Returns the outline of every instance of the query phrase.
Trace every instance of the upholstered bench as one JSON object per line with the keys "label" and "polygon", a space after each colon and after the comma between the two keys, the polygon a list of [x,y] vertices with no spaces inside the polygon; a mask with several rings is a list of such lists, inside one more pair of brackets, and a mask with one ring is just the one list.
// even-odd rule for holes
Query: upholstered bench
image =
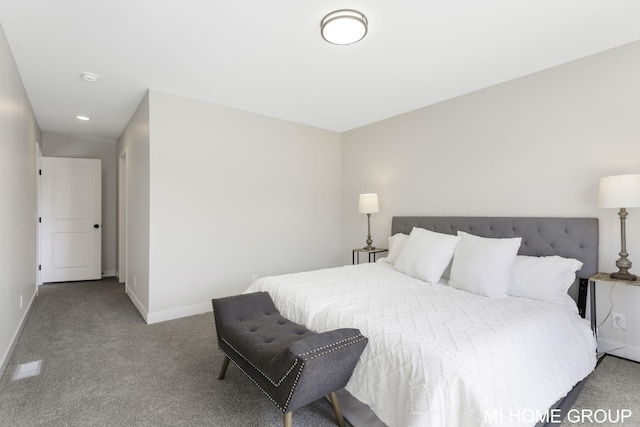
{"label": "upholstered bench", "polygon": [[257,292],[212,300],[216,330],[219,348],[226,355],[219,377],[224,378],[230,359],[261,389],[284,414],[284,427],[292,427],[292,412],[328,394],[340,426],[345,425],[335,391],[346,385],[367,343],[367,339],[356,329],[340,329],[322,333],[316,333],[281,316],[267,292]]}

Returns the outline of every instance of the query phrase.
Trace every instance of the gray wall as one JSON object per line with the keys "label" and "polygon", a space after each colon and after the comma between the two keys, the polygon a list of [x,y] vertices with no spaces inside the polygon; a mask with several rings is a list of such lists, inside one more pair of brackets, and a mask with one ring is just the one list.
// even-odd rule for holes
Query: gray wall
{"label": "gray wall", "polygon": [[116,192],[116,141],[99,140],[69,135],[45,133],[42,134],[43,142],[43,156],[55,157],[101,159],[102,175],[102,271],[104,276],[113,276],[116,272],[116,220],[117,215]]}
{"label": "gray wall", "polygon": [[[0,376],[4,371],[10,351],[16,339],[36,292],[36,268],[37,264],[36,247],[37,230],[36,215],[36,170],[37,156],[36,143],[40,141],[41,135],[28,98],[9,46],[0,25],[0,209]],[[20,308],[20,298],[23,302]]]}
{"label": "gray wall", "polygon": [[157,320],[197,311],[210,311],[210,298],[243,292],[250,283],[251,275],[261,276],[333,266],[339,261],[340,233],[340,141],[336,133],[156,91],[150,91],[151,142],[150,217],[150,277],[151,285],[150,306]]}
{"label": "gray wall", "polygon": [[[150,89],[148,100],[149,110],[149,166],[137,174],[149,173],[148,205],[129,206],[130,216],[149,217],[149,302],[144,315],[149,323],[209,311],[211,298],[243,292],[250,283],[252,275],[260,276],[335,266],[339,262],[340,244],[340,141],[339,134],[161,92]],[[128,137],[136,126],[142,127],[144,121],[133,118],[119,142],[119,152],[127,150],[128,171],[133,171],[132,149],[146,143]],[[134,273],[129,262],[128,287]]]}
{"label": "gray wall", "polygon": [[[619,224],[616,209],[599,209],[596,204],[600,177],[610,175],[640,172],[640,41],[599,54],[347,132],[342,135],[342,261],[348,264],[352,248],[363,245],[366,234],[366,216],[357,213],[358,193],[374,192],[379,194],[381,212],[372,216],[372,233],[375,244],[386,246],[393,215],[554,216],[600,217],[600,269],[612,272],[620,247]],[[633,357],[640,358],[640,287],[619,286],[614,293],[615,310],[626,314]],[[627,246],[636,272],[640,272],[640,209],[629,209]],[[612,331],[606,323],[602,330],[602,338],[624,343],[625,339],[620,330]],[[607,297],[601,297],[597,315],[603,320],[611,304]],[[604,296],[608,295],[608,287],[602,283],[599,288]]]}

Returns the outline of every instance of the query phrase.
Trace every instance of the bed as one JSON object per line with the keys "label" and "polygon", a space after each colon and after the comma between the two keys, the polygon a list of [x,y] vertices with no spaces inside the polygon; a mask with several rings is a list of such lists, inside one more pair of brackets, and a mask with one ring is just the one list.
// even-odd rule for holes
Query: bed
{"label": "bed", "polygon": [[355,426],[510,426],[557,425],[561,413],[556,408],[566,411],[572,404],[596,362],[596,344],[589,323],[583,319],[587,278],[597,273],[598,241],[598,220],[593,218],[393,217],[392,235],[403,234],[413,236],[413,227],[451,236],[459,233],[506,242],[517,237],[519,259],[545,260],[556,256],[579,261],[576,283],[571,292],[578,304],[553,303],[521,296],[494,298],[455,288],[447,279],[449,273],[458,282],[460,267],[455,267],[436,283],[430,283],[397,270],[397,265],[381,262],[262,278],[253,283],[246,292],[267,291],[284,317],[318,332],[353,326],[369,338],[369,344],[340,398],[347,419]]}

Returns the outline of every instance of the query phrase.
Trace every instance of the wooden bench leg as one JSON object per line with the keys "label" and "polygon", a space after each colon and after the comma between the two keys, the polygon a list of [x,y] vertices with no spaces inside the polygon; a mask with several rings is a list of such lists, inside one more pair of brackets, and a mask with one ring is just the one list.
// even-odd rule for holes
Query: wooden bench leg
{"label": "wooden bench leg", "polygon": [[284,427],[291,427],[293,426],[292,419],[292,413],[291,411],[284,413]]}
{"label": "wooden bench leg", "polygon": [[344,427],[344,420],[339,404],[336,392],[331,392],[329,395],[332,406],[336,415],[337,420],[339,427]]}
{"label": "wooden bench leg", "polygon": [[225,359],[223,363],[222,368],[219,375],[218,379],[220,380],[224,379],[226,372],[227,369],[230,361],[229,357],[225,356]]}

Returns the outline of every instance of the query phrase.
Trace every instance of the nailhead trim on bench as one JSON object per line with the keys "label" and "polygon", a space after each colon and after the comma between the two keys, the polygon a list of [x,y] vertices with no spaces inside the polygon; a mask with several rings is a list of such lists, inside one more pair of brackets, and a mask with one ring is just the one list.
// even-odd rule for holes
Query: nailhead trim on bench
{"label": "nailhead trim on bench", "polygon": [[[284,408],[277,403],[266,390],[265,390],[240,366],[221,348],[219,349],[247,376],[248,376],[255,385],[283,412],[285,412],[296,388],[300,377],[306,363],[302,362],[300,368],[298,371]],[[347,344],[337,346],[333,345],[326,345],[310,351],[297,355],[296,358],[319,350],[325,348],[334,347],[310,358],[303,358],[303,360],[310,360],[321,355],[326,354],[339,349],[361,341],[365,339],[365,337],[359,334],[358,336],[342,340],[339,342],[351,341]],[[277,387],[279,383],[277,385],[270,380],[267,376],[245,357],[234,348],[230,346],[236,354],[238,354],[273,384]],[[297,364],[297,360],[296,360],[285,376],[285,378]],[[229,345],[227,341],[224,342]]]}
{"label": "nailhead trim on bench", "polygon": [[304,363],[302,363],[297,375],[295,381],[284,408],[279,405],[271,396],[268,392],[261,387],[251,376],[249,373],[248,373],[231,358],[224,350],[220,349],[225,355],[227,357],[255,384],[283,413],[286,412],[286,408],[288,405],[297,384],[299,378],[304,367]]}
{"label": "nailhead trim on bench", "polygon": [[248,359],[234,347],[225,339],[223,337],[222,339],[235,353],[241,357],[247,362],[272,384],[277,387],[282,383],[282,382],[294,368],[298,361],[297,358],[289,369],[288,369],[280,380],[276,382],[273,380],[252,363],[253,362]]}
{"label": "nailhead trim on bench", "polygon": [[[304,356],[309,354],[326,348],[331,348],[331,349],[317,354],[311,357],[307,358],[303,357],[304,360],[310,360],[338,349],[346,347],[353,344],[362,341],[366,338],[362,335],[358,335],[341,340],[309,351],[296,356]],[[345,342],[347,344],[341,344]],[[336,347],[332,348],[331,347]]]}
{"label": "nailhead trim on bench", "polygon": [[[295,361],[278,382],[274,381],[257,367],[225,339],[220,335],[222,339],[235,353],[241,357],[273,385],[278,388],[282,382],[292,371],[298,363],[298,358],[303,360],[297,373],[292,387],[289,394],[284,408],[279,405],[269,393],[265,390],[240,366],[219,346],[217,347],[249,378],[282,412],[286,412],[287,408],[298,383],[300,377],[305,365],[304,361],[308,361],[320,356],[362,341],[367,338],[360,334],[356,336],[343,339],[334,343],[328,344],[299,354],[295,356]],[[310,357],[304,357],[310,354],[320,351],[325,350]],[[214,318],[215,316],[215,307],[214,309]]]}

